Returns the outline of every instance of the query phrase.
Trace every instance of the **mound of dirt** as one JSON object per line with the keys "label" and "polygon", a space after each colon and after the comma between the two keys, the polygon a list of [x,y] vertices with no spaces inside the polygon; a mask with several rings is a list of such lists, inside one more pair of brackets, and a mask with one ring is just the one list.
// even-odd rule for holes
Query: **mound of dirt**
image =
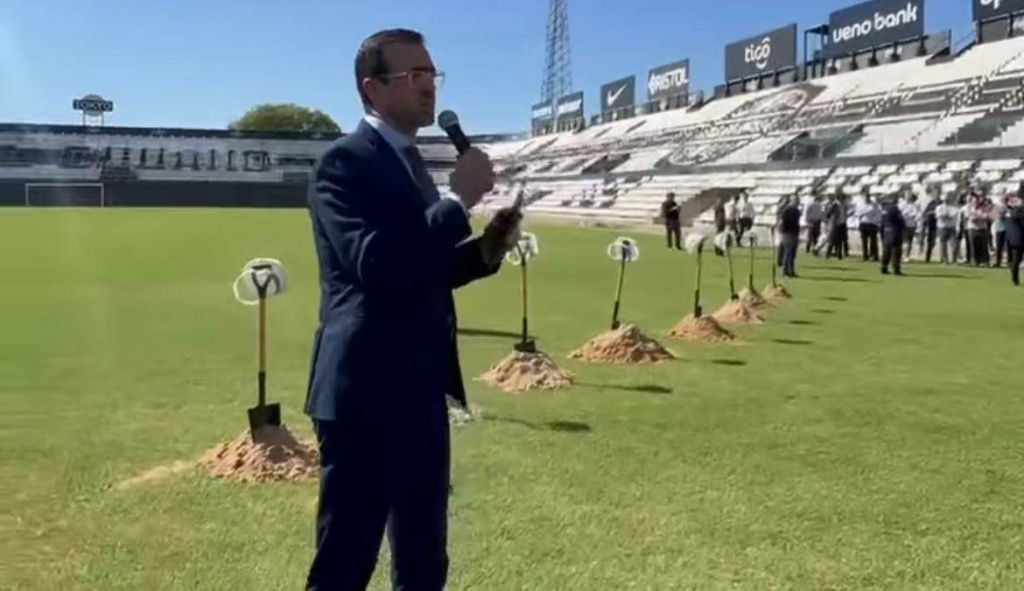
{"label": "mound of dirt", "polygon": [[493,386],[497,387],[510,392],[519,392],[538,389],[550,390],[567,387],[572,384],[572,375],[568,372],[557,367],[553,360],[543,352],[529,353],[515,351],[482,375],[481,379]]}
{"label": "mound of dirt", "polygon": [[783,284],[778,284],[774,286],[768,286],[764,291],[764,297],[768,300],[775,300],[792,298],[792,296],[785,287]]}
{"label": "mound of dirt", "polygon": [[315,444],[297,440],[283,424],[279,427],[265,426],[255,431],[255,441],[248,429],[232,441],[218,445],[204,454],[199,462],[211,475],[246,483],[280,481],[293,481],[317,478],[319,463],[318,451]]}
{"label": "mound of dirt", "polygon": [[723,324],[761,324],[763,320],[754,310],[737,300],[730,300],[712,315],[716,320]]}
{"label": "mound of dirt", "polygon": [[676,357],[655,340],[646,334],[635,325],[624,325],[617,329],[610,330],[596,337],[571,353],[570,358],[603,363],[654,363],[673,359]]}
{"label": "mound of dirt", "polygon": [[739,293],[740,302],[749,308],[754,309],[758,309],[766,307],[768,303],[766,299],[758,292],[747,287]]}
{"label": "mound of dirt", "polygon": [[691,314],[684,318],[669,332],[670,336],[682,340],[700,342],[726,342],[733,341],[736,337],[730,332],[724,328],[712,316],[703,316],[696,318]]}

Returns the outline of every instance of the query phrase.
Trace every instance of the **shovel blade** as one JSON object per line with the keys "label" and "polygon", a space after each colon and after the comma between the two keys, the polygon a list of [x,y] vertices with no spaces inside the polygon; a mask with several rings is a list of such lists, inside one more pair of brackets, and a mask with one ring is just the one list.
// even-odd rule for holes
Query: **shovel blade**
{"label": "shovel blade", "polygon": [[531,339],[522,341],[516,342],[513,347],[516,352],[532,354],[537,352],[535,341]]}
{"label": "shovel blade", "polygon": [[279,404],[273,403],[254,407],[247,409],[250,428],[253,438],[260,428],[267,426],[272,426],[279,427],[281,424],[281,410]]}

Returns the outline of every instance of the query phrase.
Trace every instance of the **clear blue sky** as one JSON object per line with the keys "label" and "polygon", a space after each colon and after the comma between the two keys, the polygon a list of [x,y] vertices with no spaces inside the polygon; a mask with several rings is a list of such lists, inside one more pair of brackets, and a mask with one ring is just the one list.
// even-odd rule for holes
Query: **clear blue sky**
{"label": "clear blue sky", "polygon": [[[374,30],[399,25],[424,31],[436,63],[448,76],[438,106],[457,110],[469,132],[522,131],[528,127],[529,107],[539,99],[548,0],[0,0],[0,121],[74,123],[81,118],[71,110],[71,99],[93,92],[115,102],[115,112],[107,119],[110,125],[222,128],[257,102],[294,102],[321,109],[332,115],[346,131],[353,128],[361,114],[352,76],[353,54],[361,39]],[[594,113],[599,85],[622,76],[638,74],[638,99],[647,97],[643,82],[648,68],[686,57],[692,58],[692,89],[709,90],[722,81],[724,44],[795,21],[803,29],[827,21],[828,13],[856,0],[569,0],[574,88],[585,91],[586,114]],[[955,40],[970,33],[970,0],[926,0],[927,31],[952,29]]]}

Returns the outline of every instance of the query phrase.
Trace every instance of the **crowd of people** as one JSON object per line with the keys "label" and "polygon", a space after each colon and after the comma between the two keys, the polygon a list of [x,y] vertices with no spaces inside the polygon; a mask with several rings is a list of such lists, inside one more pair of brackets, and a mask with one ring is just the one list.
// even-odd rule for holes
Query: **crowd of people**
{"label": "crowd of people", "polygon": [[[780,240],[779,264],[788,274],[795,273],[792,262],[787,266],[787,248],[794,234],[799,237],[801,226],[806,229],[805,251],[815,256],[843,259],[850,256],[850,226],[856,227],[860,238],[862,260],[880,263],[882,273],[902,274],[902,263],[916,256],[929,263],[935,258],[943,265],[971,265],[979,267],[1002,267],[1004,263],[1009,267],[1013,284],[1020,285],[1019,275],[1024,241],[1024,182],[1015,193],[1007,192],[994,197],[986,186],[976,186],[959,195],[943,195],[939,186],[929,187],[922,199],[910,189],[881,197],[874,197],[866,186],[857,204],[840,191],[824,197],[816,193],[803,205],[796,196],[783,197],[776,212]],[[792,251],[789,258],[795,259],[796,253]]]}
{"label": "crowd of people", "polygon": [[[802,202],[797,195],[783,196],[776,209],[777,263],[786,277],[796,277],[796,260],[803,234],[804,253],[818,257],[845,259],[850,256],[850,227],[856,228],[859,238],[862,261],[879,263],[882,274],[902,275],[902,264],[917,256],[928,264],[934,259],[944,265],[971,265],[979,267],[1008,267],[1014,285],[1020,285],[1020,270],[1024,248],[1024,185],[1022,181],[1015,194],[1009,191],[994,196],[987,186],[976,185],[961,193],[943,195],[940,185],[930,186],[921,197],[909,188],[898,193],[875,197],[866,186],[856,202],[840,190],[826,196],[814,191],[809,200]],[[743,192],[730,199],[720,199],[713,210],[716,233],[729,231],[740,244],[754,226],[755,210],[747,193]],[[675,195],[670,192],[661,207],[669,248],[680,248],[681,227]],[[716,255],[725,254],[716,246]]]}

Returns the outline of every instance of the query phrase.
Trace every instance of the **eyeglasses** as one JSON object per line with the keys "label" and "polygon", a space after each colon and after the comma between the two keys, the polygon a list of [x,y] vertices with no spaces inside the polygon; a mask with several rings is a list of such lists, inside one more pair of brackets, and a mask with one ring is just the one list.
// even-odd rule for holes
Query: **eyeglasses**
{"label": "eyeglasses", "polygon": [[418,86],[430,80],[436,88],[441,88],[445,79],[445,74],[439,71],[414,69],[402,72],[383,74],[377,77],[386,81],[402,79],[406,79],[410,85]]}

